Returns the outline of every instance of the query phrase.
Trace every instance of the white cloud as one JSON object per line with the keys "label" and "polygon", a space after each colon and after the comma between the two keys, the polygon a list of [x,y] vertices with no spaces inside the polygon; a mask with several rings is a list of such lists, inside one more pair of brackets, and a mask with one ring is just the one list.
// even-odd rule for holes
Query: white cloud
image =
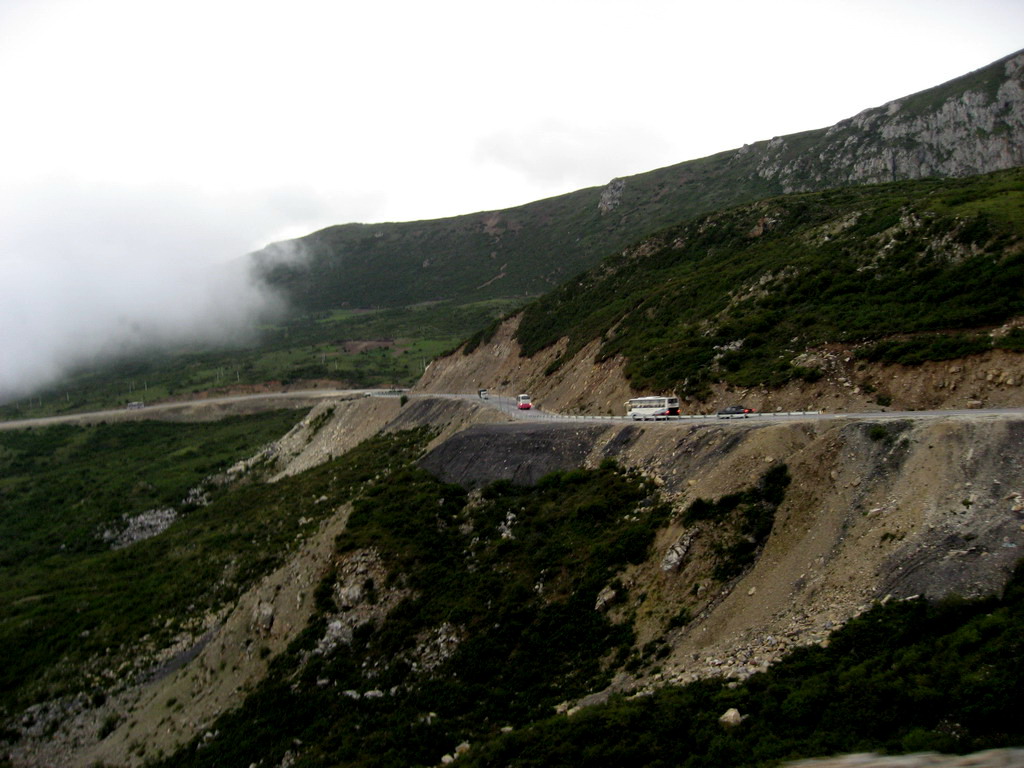
{"label": "white cloud", "polygon": [[278,310],[277,299],[250,281],[243,259],[224,260],[225,256],[242,256],[253,228],[266,222],[266,213],[256,200],[247,210],[237,210],[185,190],[159,189],[141,195],[138,189],[86,189],[44,186],[25,198],[0,202],[0,216],[11,223],[0,232],[0,329],[0,400],[48,382],[73,365],[149,346],[196,341],[233,342],[251,334],[256,319]]}
{"label": "white cloud", "polygon": [[514,132],[502,132],[482,137],[478,143],[478,157],[485,161],[492,161],[524,176],[539,188],[576,188],[601,184],[618,175],[622,168],[655,168],[669,148],[668,140],[643,125],[614,125],[597,128],[549,121],[530,129]]}

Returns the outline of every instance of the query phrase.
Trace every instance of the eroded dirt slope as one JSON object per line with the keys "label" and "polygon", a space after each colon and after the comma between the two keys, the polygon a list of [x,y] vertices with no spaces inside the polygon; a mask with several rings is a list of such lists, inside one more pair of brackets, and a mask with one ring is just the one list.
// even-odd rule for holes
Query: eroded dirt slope
{"label": "eroded dirt slope", "polygon": [[[639,469],[657,483],[677,514],[660,536],[650,561],[622,576],[628,594],[619,596],[618,614],[635,616],[641,645],[664,634],[672,650],[657,678],[622,679],[618,686],[627,690],[664,680],[685,681],[713,674],[745,675],[762,668],[793,646],[824,640],[830,632],[877,600],[987,594],[999,591],[1024,548],[1024,420],[981,416],[900,421],[838,420],[746,425],[734,423],[557,424],[476,426],[454,436],[426,457],[422,464],[445,479],[478,486],[497,479],[529,482],[537,473],[598,463],[607,457]],[[711,576],[714,534],[706,527],[684,525],[683,513],[696,499],[714,500],[753,487],[769,468],[785,463],[792,481],[756,564],[737,580],[722,583]],[[669,629],[670,620],[685,608],[695,617],[685,628]]]}
{"label": "eroded dirt slope", "polygon": [[[855,348],[833,345],[808,351],[794,360],[796,364],[820,370],[823,376],[815,383],[796,381],[776,389],[735,389],[721,384],[714,386],[708,401],[686,403],[684,410],[691,413],[712,413],[720,407],[740,402],[759,411],[825,410],[831,412],[877,411],[883,403],[891,410],[955,409],[1024,406],[1024,354],[996,350],[960,360],[928,363],[919,366],[883,365],[856,359]],[[522,357],[514,335],[519,322],[518,315],[504,322],[491,340],[465,355],[461,349],[432,363],[413,390],[424,393],[473,392],[482,387],[506,396],[528,391],[539,404],[556,412],[598,415],[624,415],[624,403],[633,396],[656,393],[633,391],[623,371],[624,361],[618,357],[595,363],[599,342],[593,342],[549,376],[547,369],[565,347],[564,341],[530,358]]]}

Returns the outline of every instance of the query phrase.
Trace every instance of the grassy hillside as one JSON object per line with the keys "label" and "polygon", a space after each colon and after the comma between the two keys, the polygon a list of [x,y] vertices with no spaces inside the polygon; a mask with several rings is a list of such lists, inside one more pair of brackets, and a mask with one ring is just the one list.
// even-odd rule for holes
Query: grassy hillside
{"label": "grassy hillside", "polygon": [[602,341],[599,357],[625,355],[627,373],[636,387],[703,397],[712,381],[722,380],[739,387],[780,384],[795,377],[815,377],[816,371],[794,363],[805,350],[831,342],[862,343],[861,354],[870,359],[907,363],[960,357],[995,346],[1024,351],[1024,332],[1017,330],[994,339],[988,330],[1024,313],[1024,169],[965,179],[907,182],[782,197],[724,211],[658,232],[526,307],[517,337],[528,356],[567,336],[570,345],[551,370],[595,338]]}
{"label": "grassy hillside", "polygon": [[[659,639],[637,649],[630,622],[615,621],[594,607],[605,584],[623,588],[614,578],[629,563],[640,562],[669,512],[649,482],[608,462],[596,470],[555,473],[529,489],[497,482],[475,498],[412,467],[392,467],[388,483],[374,484],[357,500],[349,528],[337,541],[339,557],[380,556],[386,573],[353,585],[341,576],[342,564],[316,588],[318,611],[301,637],[272,666],[270,675],[237,710],[224,715],[205,737],[157,764],[171,766],[246,765],[260,760],[306,766],[429,766],[464,742],[472,746],[459,760],[471,765],[558,766],[670,765],[757,766],[788,758],[860,750],[968,750],[1019,743],[1024,734],[1016,714],[1021,703],[1022,586],[1019,575],[1002,600],[936,605],[916,601],[877,608],[836,634],[828,647],[799,650],[770,671],[731,685],[718,680],[664,689],[649,697],[613,701],[568,717],[553,717],[555,706],[606,685],[618,670],[654,669],[668,649]],[[782,467],[758,489],[691,509],[697,517],[718,516],[738,504],[767,509],[785,496]],[[730,706],[749,717],[735,732],[723,729],[716,719]],[[390,606],[374,619],[364,611],[373,605]],[[350,635],[332,633],[331,626],[350,626]]]}
{"label": "grassy hillside", "polygon": [[[314,504],[295,500],[296,485],[287,483],[267,489],[250,479],[244,486],[226,484],[217,475],[288,430],[299,417],[293,410],[202,424],[124,423],[0,432],[0,639],[7,660],[0,668],[0,712],[69,692],[96,692],[109,683],[100,672],[134,657],[147,643],[155,647],[203,617],[205,611],[234,598],[258,576],[285,556],[298,531],[307,530],[324,514]],[[120,534],[131,520],[153,509],[173,509],[179,517],[161,534],[121,548],[106,533]]]}
{"label": "grassy hillside", "polygon": [[[1024,735],[1018,711],[1024,700],[1024,647],[1019,635],[1024,626],[1024,569],[1019,569],[1002,599],[929,605],[921,601],[878,607],[834,634],[828,646],[798,650],[770,670],[733,687],[714,681],[661,689],[650,696],[632,700],[619,699],[568,718],[553,718],[491,741],[467,753],[465,765],[545,768],[620,765],[743,768],[775,765],[784,760],[848,753],[874,752],[894,754],[930,751],[961,753],[990,748],[1020,746]],[[735,707],[744,719],[734,730],[723,727],[717,717]]]}
{"label": "grassy hillside", "polygon": [[[1000,141],[1008,139],[1011,149],[1020,126],[996,95],[1001,85],[1021,75],[1007,75],[1003,60],[950,82],[903,99],[898,110],[875,108],[833,126],[765,141],[610,182],[605,188],[590,188],[512,208],[429,221],[334,226],[292,241],[272,245],[253,256],[259,273],[287,294],[299,312],[349,307],[388,307],[450,299],[462,302],[499,298],[522,299],[539,295],[652,232],[709,212],[792,191],[806,191],[932,175],[961,176],[1006,168],[1008,155]],[[948,125],[947,102],[962,106],[966,90],[980,97],[968,100],[976,111],[965,113],[966,124]],[[993,112],[977,106],[988,102]],[[951,154],[967,159],[951,162]]]}
{"label": "grassy hillside", "polygon": [[101,407],[263,382],[327,380],[354,387],[409,385],[429,359],[505,312],[549,291],[658,230],[714,211],[796,190],[814,190],[929,175],[961,176],[1004,167],[1020,154],[1018,87],[1022,72],[1007,74],[1005,59],[946,84],[902,99],[898,106],[871,109],[831,127],[772,139],[611,182],[606,187],[586,189],[508,209],[430,221],[341,225],[269,247],[252,256],[255,272],[289,298],[294,311],[289,321],[262,329],[255,343],[238,349],[191,349],[97,362],[33,397],[0,408],[0,418],[20,418]]}
{"label": "grassy hillside", "polygon": [[195,348],[148,352],[79,369],[58,383],[27,398],[0,406],[0,421],[117,407],[133,401],[153,402],[169,398],[185,399],[203,391],[228,391],[255,385],[295,385],[320,380],[351,388],[409,386],[419,377],[425,363],[499,316],[520,305],[518,301],[496,300],[464,304],[446,302],[376,310],[334,310],[307,314],[261,328],[257,339],[247,346],[231,348]]}

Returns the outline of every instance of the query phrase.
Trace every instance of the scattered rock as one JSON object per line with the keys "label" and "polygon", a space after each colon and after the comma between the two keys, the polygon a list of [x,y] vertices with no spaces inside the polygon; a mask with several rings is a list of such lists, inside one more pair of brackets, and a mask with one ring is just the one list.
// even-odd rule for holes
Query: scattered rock
{"label": "scattered rock", "polygon": [[607,586],[598,594],[595,605],[595,610],[602,612],[606,610],[613,605],[619,594],[611,586]]}
{"label": "scattered rock", "polygon": [[109,529],[103,531],[99,536],[103,541],[109,542],[112,549],[120,549],[155,536],[167,529],[178,517],[178,511],[170,507],[147,510],[135,516],[123,515],[122,519],[124,526],[121,530]]}
{"label": "scattered rock", "polygon": [[696,534],[695,532],[687,532],[680,536],[678,540],[668,548],[660,566],[662,571],[667,572],[676,571],[680,569],[685,560]]}
{"label": "scattered rock", "polygon": [[268,635],[274,624],[274,608],[272,604],[260,601],[253,610],[252,625],[255,631],[263,636]]}
{"label": "scattered rock", "polygon": [[741,724],[744,719],[736,708],[729,708],[724,714],[719,717],[719,721],[722,726],[728,729],[734,728]]}

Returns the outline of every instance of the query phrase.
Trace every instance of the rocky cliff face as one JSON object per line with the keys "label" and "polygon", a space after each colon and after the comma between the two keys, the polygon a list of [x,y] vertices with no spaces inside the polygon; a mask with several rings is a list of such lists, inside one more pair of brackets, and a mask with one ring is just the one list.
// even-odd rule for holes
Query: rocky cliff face
{"label": "rocky cliff face", "polygon": [[800,146],[804,135],[771,139],[759,157],[756,172],[763,179],[781,183],[784,192],[809,191],[828,183],[838,186],[943,176],[961,177],[1024,165],[1024,143],[1019,139],[1024,132],[1024,53],[1018,53],[1001,63],[1006,78],[993,89],[989,83],[948,95],[941,90],[900,99],[865,111],[828,129],[811,152]]}

